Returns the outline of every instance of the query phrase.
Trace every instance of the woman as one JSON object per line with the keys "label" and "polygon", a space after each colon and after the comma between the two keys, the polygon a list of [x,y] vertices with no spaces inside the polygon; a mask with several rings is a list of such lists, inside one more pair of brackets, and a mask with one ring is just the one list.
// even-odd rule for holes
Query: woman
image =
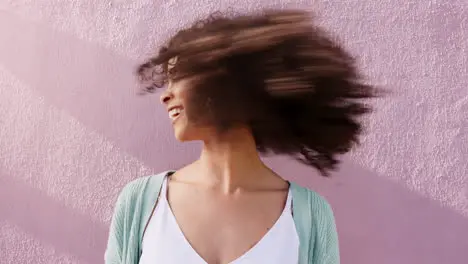
{"label": "woman", "polygon": [[339,163],[337,156],[347,152],[357,141],[362,128],[357,118],[370,110],[361,100],[375,95],[375,89],[363,83],[352,58],[345,50],[322,30],[315,26],[308,13],[301,11],[269,11],[263,13],[231,17],[211,16],[176,34],[160,52],[139,67],[138,73],[150,93],[159,87],[168,86],[161,95],[161,103],[165,105],[177,139],[181,141],[202,140],[203,148],[199,159],[182,169],[135,180],[125,187],[118,198],[110,230],[109,240],[105,256],[106,263],[129,263],[133,264],[230,263],[237,264],[266,263],[339,264],[338,240],[333,214],[328,203],[316,193],[285,180],[263,164],[258,153],[287,154],[317,169],[322,175],[327,176]]}

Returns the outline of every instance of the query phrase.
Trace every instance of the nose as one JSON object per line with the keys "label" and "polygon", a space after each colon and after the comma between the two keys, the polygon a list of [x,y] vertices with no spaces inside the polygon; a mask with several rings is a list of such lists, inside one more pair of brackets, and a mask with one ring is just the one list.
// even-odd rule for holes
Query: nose
{"label": "nose", "polygon": [[168,89],[164,90],[160,97],[160,102],[163,104],[167,104],[174,96],[172,92]]}

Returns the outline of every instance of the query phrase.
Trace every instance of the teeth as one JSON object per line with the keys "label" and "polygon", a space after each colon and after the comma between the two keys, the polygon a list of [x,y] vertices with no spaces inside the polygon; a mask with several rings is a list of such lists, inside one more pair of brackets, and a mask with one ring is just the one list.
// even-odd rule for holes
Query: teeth
{"label": "teeth", "polygon": [[173,119],[178,116],[181,112],[181,109],[179,108],[174,108],[170,110],[169,112],[169,116],[172,120]]}

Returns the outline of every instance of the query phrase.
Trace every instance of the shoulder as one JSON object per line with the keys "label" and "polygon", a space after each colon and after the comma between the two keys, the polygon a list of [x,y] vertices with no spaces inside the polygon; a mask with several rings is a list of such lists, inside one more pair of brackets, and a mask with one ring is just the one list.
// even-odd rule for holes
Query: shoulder
{"label": "shoulder", "polygon": [[[311,263],[320,263],[339,264],[340,262],[338,235],[333,211],[328,201],[316,192],[306,188],[294,184],[290,184],[294,193],[296,193],[296,197],[293,197],[293,210],[297,202],[299,205],[299,217],[298,222],[300,225],[299,233],[303,233],[305,244],[305,250],[309,250],[309,259],[313,259]],[[314,241],[312,244],[308,244],[310,237],[313,237],[312,241]],[[310,251],[311,247],[314,250]]]}
{"label": "shoulder", "polygon": [[119,200],[127,200],[133,197],[142,192],[151,176],[143,176],[145,177],[140,177],[133,180],[127,183],[121,190],[119,196]]}
{"label": "shoulder", "polygon": [[159,185],[167,174],[169,172],[167,171],[158,174],[145,176],[137,178],[127,183],[121,190],[117,201],[123,202],[127,202],[134,201],[140,196],[144,195],[145,191],[148,187],[153,187],[150,185]]}
{"label": "shoulder", "polygon": [[293,202],[297,202],[303,204],[302,208],[307,209],[305,210],[310,210],[312,218],[316,221],[321,222],[324,224],[328,222],[334,224],[334,214],[331,206],[329,202],[323,196],[312,190],[298,185],[294,183],[291,183],[291,189],[292,187],[294,197],[293,198]]}

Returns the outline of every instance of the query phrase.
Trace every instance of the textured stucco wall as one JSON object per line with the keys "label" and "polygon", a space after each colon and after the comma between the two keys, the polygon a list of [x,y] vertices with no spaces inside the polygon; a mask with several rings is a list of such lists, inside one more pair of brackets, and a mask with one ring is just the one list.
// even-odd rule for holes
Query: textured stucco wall
{"label": "textured stucco wall", "polygon": [[379,0],[318,1],[244,0],[197,1],[187,0],[140,0],[136,1],[110,0],[0,0],[0,263],[102,263],[109,219],[118,190],[128,181],[139,176],[179,166],[197,157],[197,144],[182,145],[175,143],[163,109],[158,106],[156,95],[142,98],[135,95],[136,84],[132,74],[134,65],[152,50],[162,39],[189,20],[215,10],[229,8],[250,10],[265,6],[305,8],[318,11],[322,22],[345,40],[373,81],[394,90],[392,97],[377,101],[378,112],[367,121],[369,132],[361,147],[346,157],[342,169],[330,180],[315,177],[315,172],[279,156],[268,160],[278,172],[325,195],[335,208],[341,241],[343,263],[375,264],[414,264],[467,263],[468,254],[468,7],[466,0],[436,1]]}

